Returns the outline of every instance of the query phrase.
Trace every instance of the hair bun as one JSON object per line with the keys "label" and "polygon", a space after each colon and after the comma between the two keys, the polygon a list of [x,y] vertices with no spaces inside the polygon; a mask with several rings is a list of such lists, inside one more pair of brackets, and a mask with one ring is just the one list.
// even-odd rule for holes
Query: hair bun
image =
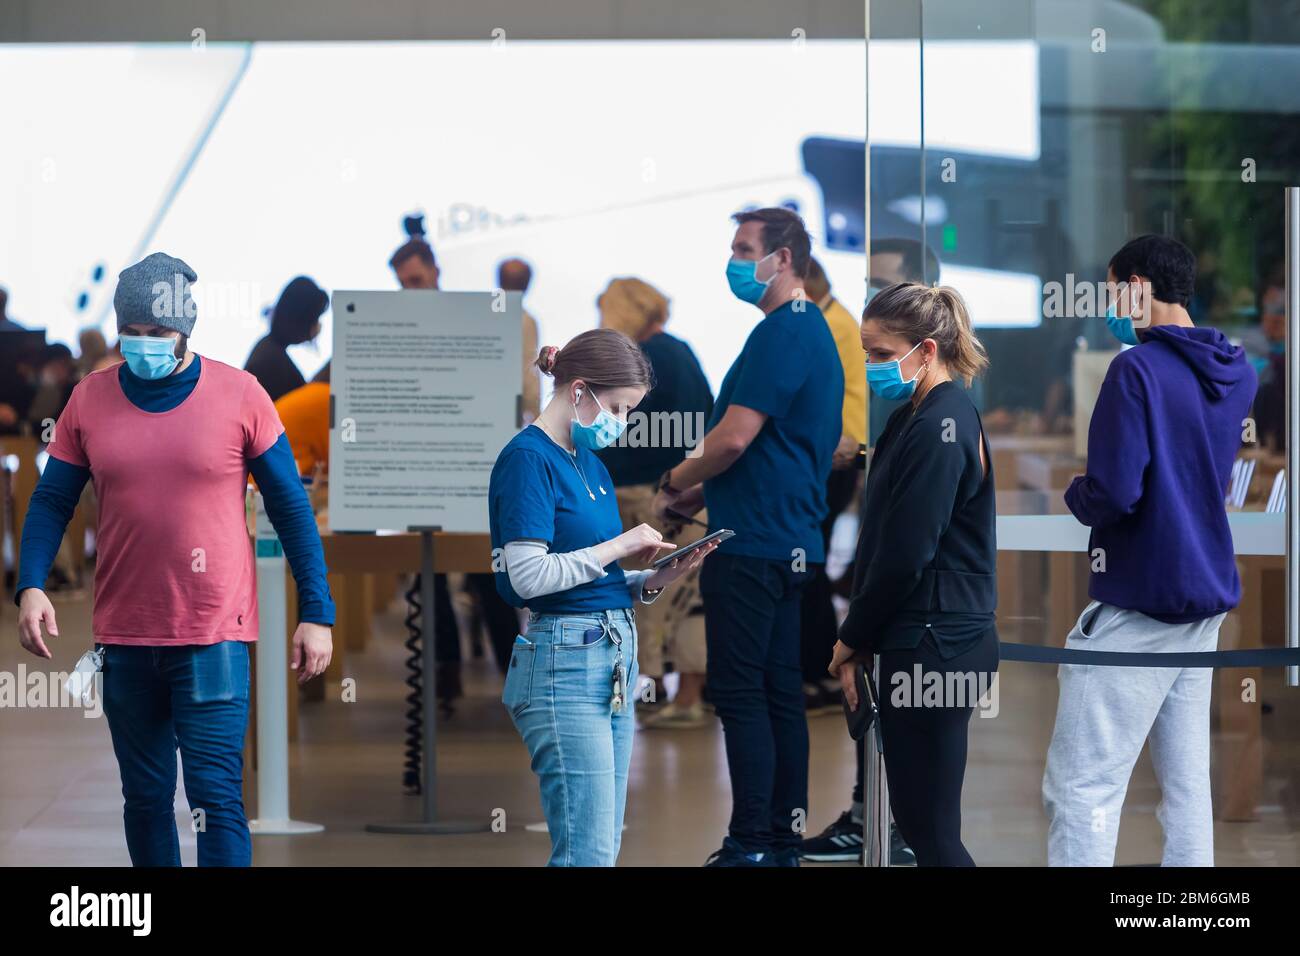
{"label": "hair bun", "polygon": [[553,370],[559,350],[559,348],[554,346],[543,346],[535,363],[543,373],[551,374]]}

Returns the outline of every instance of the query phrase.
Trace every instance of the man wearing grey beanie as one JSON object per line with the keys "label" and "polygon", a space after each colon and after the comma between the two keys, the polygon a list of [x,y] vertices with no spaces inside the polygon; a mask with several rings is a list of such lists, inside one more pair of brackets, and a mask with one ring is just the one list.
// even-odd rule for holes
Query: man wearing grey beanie
{"label": "man wearing grey beanie", "polygon": [[18,588],[20,643],[36,656],[51,658],[42,633],[58,636],[55,611],[42,587],[86,481],[94,480],[100,512],[92,629],[102,675],[102,701],[122,779],[126,841],[131,860],[137,866],[181,865],[174,809],[177,749],[181,754],[186,794],[196,826],[199,865],[246,866],[251,864],[251,839],[242,800],[242,753],[249,707],[249,646],[258,636],[254,563],[244,517],[247,476],[254,476],[298,586],[300,622],[293,638],[293,663],[301,683],[322,673],[331,659],[334,614],[319,533],[282,426],[269,396],[251,375],[188,349],[198,312],[190,290],[198,275],[183,260],[155,252],[120,273],[114,301],[124,363],[89,374],[78,384],[54,428],[47,465],[30,503],[23,530]]}

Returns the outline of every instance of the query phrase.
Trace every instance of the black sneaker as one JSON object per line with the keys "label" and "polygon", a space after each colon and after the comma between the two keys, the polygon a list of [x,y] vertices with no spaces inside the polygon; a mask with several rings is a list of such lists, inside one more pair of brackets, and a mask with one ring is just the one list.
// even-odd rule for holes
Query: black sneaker
{"label": "black sneaker", "polygon": [[802,858],[813,862],[853,862],[861,860],[863,851],[863,822],[853,820],[851,811],[844,811],[837,820],[816,836],[803,841],[801,852]]}
{"label": "black sneaker", "polygon": [[779,865],[773,853],[766,852],[754,853],[749,853],[736,841],[729,836],[724,839],[722,847],[711,855],[703,866],[708,867],[773,867]]}
{"label": "black sneaker", "polygon": [[797,847],[790,847],[776,851],[773,855],[776,867],[800,867],[800,862],[801,850]]}
{"label": "black sneaker", "polygon": [[890,866],[916,866],[917,862],[914,852],[904,841],[896,826],[891,822],[890,831]]}

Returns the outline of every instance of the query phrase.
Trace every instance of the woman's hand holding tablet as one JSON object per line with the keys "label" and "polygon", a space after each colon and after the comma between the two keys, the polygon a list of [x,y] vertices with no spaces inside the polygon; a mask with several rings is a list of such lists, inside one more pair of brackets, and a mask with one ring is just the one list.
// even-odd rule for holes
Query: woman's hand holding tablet
{"label": "woman's hand holding tablet", "polygon": [[734,536],[734,532],[727,529],[721,529],[704,536],[691,544],[680,548],[671,554],[661,557],[654,561],[652,566],[656,569],[663,568],[679,558],[686,558],[689,554],[706,545],[712,543],[719,544]]}
{"label": "woman's hand holding tablet", "polygon": [[[663,540],[663,535],[648,524],[641,524],[615,538],[595,546],[596,557],[604,565],[627,558],[634,558],[641,564],[653,562],[654,573],[646,580],[646,590],[657,590],[670,584],[699,565],[722,541],[735,535],[731,530],[721,530],[708,535],[685,547],[675,550],[676,545]],[[655,560],[665,550],[673,552]]]}
{"label": "woman's hand holding tablet", "polygon": [[699,567],[703,560],[717,548],[724,539],[734,536],[734,532],[723,530],[709,535],[696,542],[660,559],[654,563],[655,571],[646,581],[645,587],[650,590],[656,590],[670,584],[691,571]]}

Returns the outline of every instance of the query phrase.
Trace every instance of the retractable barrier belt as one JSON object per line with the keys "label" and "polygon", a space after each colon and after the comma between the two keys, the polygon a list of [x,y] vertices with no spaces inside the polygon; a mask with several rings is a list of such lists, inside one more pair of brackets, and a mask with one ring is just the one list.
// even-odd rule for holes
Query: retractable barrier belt
{"label": "retractable barrier belt", "polygon": [[1261,648],[1206,652],[1168,653],[1139,653],[1100,651],[999,642],[1000,660],[1036,663],[1069,664],[1134,667],[1221,668],[1268,667],[1300,665],[1300,648]]}

